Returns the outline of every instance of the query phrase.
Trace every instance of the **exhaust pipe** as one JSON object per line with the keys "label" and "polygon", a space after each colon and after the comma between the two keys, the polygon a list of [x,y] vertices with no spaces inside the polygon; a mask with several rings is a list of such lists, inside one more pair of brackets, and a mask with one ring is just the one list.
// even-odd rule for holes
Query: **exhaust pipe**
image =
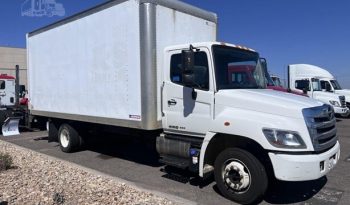
{"label": "exhaust pipe", "polygon": [[20,98],[19,94],[20,90],[19,81],[19,65],[16,65],[16,69],[15,70],[16,74],[15,78],[16,76],[15,81],[15,105],[18,106],[19,106],[19,96]]}

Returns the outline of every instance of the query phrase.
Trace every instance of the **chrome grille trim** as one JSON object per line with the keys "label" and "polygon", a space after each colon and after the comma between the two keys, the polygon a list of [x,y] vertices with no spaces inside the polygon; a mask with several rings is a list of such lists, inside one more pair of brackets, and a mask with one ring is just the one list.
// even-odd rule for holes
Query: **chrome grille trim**
{"label": "chrome grille trim", "polygon": [[334,115],[334,111],[332,107],[328,105],[324,104],[323,106],[308,108],[303,109],[303,114],[313,145],[315,151],[322,151],[327,150],[331,147],[335,145],[338,140],[337,134],[336,123],[336,119]]}

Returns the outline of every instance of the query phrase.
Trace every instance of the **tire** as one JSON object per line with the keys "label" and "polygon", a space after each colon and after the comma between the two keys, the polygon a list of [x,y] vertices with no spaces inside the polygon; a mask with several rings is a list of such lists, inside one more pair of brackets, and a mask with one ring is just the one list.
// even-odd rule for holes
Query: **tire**
{"label": "tire", "polygon": [[80,136],[76,130],[71,126],[67,124],[62,124],[59,129],[58,134],[58,139],[60,146],[60,147],[63,152],[70,153],[79,149],[82,141]]}
{"label": "tire", "polygon": [[263,197],[267,189],[268,185],[268,177],[264,167],[259,160],[250,153],[244,150],[237,148],[228,148],[219,154],[215,162],[214,168],[214,174],[216,183],[218,188],[222,195],[231,200],[243,204],[250,204],[259,202]]}

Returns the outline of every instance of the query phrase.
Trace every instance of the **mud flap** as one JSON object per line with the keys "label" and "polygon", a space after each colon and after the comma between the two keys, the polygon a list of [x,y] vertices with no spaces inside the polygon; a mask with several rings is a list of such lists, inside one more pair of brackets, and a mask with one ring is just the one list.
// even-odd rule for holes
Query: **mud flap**
{"label": "mud flap", "polygon": [[58,129],[56,125],[57,124],[52,123],[54,122],[48,121],[47,124],[48,122],[47,126],[48,134],[48,142],[58,142]]}
{"label": "mud flap", "polygon": [[8,136],[19,135],[19,122],[21,118],[22,117],[8,117],[4,122],[2,126],[2,132],[3,136]]}

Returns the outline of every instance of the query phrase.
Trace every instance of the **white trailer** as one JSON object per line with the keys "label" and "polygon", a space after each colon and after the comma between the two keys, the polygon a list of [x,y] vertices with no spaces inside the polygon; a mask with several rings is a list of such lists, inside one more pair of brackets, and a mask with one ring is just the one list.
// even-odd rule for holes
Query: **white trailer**
{"label": "white trailer", "polygon": [[[131,128],[130,131],[141,130],[148,136],[151,132],[156,138],[156,146],[162,161],[166,164],[189,169],[198,173],[201,178],[214,172],[216,182],[223,195],[240,203],[252,203],[258,201],[264,194],[268,185],[268,175],[284,181],[300,181],[317,179],[328,173],[338,161],[340,149],[335,126],[335,119],[331,107],[313,99],[267,90],[264,74],[258,53],[251,49],[226,43],[216,42],[217,18],[214,14],[175,0],[114,0],[27,34],[29,89],[29,108],[32,115],[48,118],[49,140],[58,140],[63,151],[68,152],[76,150],[83,141],[86,129],[106,127],[117,130]],[[231,65],[238,65],[249,70],[242,72],[233,69]],[[244,73],[249,73],[250,78],[245,78]]]}
{"label": "white trailer", "polygon": [[331,92],[322,92],[322,85],[321,80],[322,76],[326,74],[325,70],[321,70],[317,67],[312,65],[304,64],[293,64],[288,66],[288,73],[289,77],[288,84],[291,89],[295,89],[300,90],[306,92],[309,96],[313,98],[321,101],[332,106],[336,114],[344,116],[349,116],[349,109],[346,105],[346,96]]}

